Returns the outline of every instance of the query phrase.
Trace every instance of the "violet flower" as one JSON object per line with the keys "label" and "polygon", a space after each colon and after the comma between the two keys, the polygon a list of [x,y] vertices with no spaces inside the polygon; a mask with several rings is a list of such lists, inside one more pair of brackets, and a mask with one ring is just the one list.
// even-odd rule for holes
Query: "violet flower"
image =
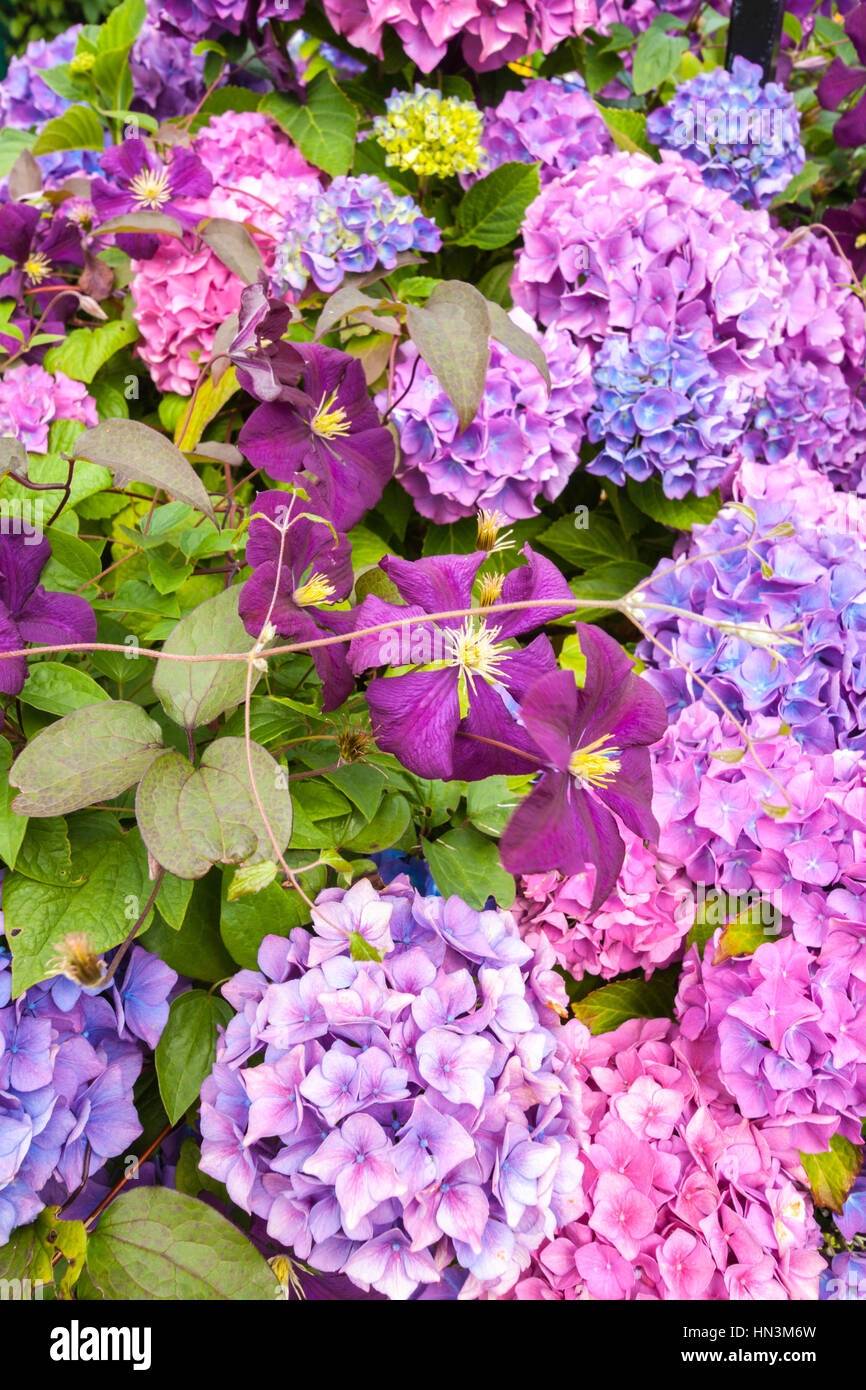
{"label": "violet flower", "polygon": [[57,643],[95,641],[97,633],[96,618],[88,602],[76,595],[46,591],[38,581],[51,552],[48,539],[32,533],[28,535],[0,535],[0,693],[18,696],[28,675],[26,658],[3,658],[2,653],[18,650],[29,642],[52,644]]}
{"label": "violet flower", "polygon": [[191,151],[181,147],[174,150],[170,162],[166,163],[150,150],[142,139],[130,138],[107,150],[100,160],[102,170],[109,176],[110,182],[96,176],[91,183],[91,198],[101,222],[124,214],[151,211],[170,215],[187,227],[194,227],[201,219],[199,213],[187,211],[178,200],[207,198],[213,190],[213,178],[203,162]]}
{"label": "violet flower", "polygon": [[408,604],[401,608],[370,594],[356,611],[356,630],[391,622],[391,629],[351,642],[349,661],[355,674],[376,666],[413,667],[406,674],[373,678],[366,690],[375,735],[381,749],[395,754],[406,768],[423,777],[477,780],[497,772],[530,772],[538,760],[502,752],[497,743],[524,749],[528,742],[515,719],[519,702],[537,678],[556,667],[551,643],[541,635],[525,648],[512,648],[511,639],[564,614],[562,604],[499,612],[500,606],[514,601],[570,599],[570,589],[552,562],[534,553],[527,544],[523,552],[529,563],[510,572],[489,607],[490,617],[478,616],[400,626],[407,617],[473,607],[472,586],[487,552],[430,557],[413,562],[387,555],[380,566]]}
{"label": "violet flower", "polygon": [[826,110],[835,111],[853,94],[859,92],[857,102],[841,115],[833,128],[833,135],[838,145],[845,147],[855,147],[866,142],[866,83],[866,4],[859,4],[844,20],[844,32],[855,48],[859,65],[851,67],[840,58],[834,58],[818,84],[817,95],[820,105]]}
{"label": "violet flower", "polygon": [[510,871],[528,873],[557,869],[566,874],[577,874],[589,864],[596,866],[592,911],[611,893],[624,859],[624,845],[613,814],[642,839],[656,840],[660,831],[651,810],[652,786],[649,746],[663,735],[667,723],[664,705],[656,690],[633,674],[630,660],[619,644],[599,629],[579,622],[576,626],[586,663],[586,682],[579,690],[570,671],[549,672],[534,684],[520,707],[521,723],[549,763],[544,773],[509,821],[501,841],[502,864]]}
{"label": "violet flower", "polygon": [[[11,320],[29,336],[34,322],[47,310],[42,329],[47,333],[59,331],[74,307],[76,296],[72,294],[63,295],[52,305],[50,300],[69,285],[57,275],[60,264],[84,267],[80,229],[64,216],[55,215],[50,220],[42,218],[39,209],[28,204],[11,202],[0,206],[0,256],[8,258],[13,264],[0,278],[0,298],[11,297],[19,302],[21,309],[13,314]],[[7,335],[0,335],[0,347],[13,352],[19,349],[20,343]]]}

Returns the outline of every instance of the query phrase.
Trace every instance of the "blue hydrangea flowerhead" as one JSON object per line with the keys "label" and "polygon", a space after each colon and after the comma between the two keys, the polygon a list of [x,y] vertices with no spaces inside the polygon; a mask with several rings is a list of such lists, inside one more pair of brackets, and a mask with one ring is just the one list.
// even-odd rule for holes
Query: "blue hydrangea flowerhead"
{"label": "blue hydrangea flowerhead", "polygon": [[804,166],[805,154],[800,138],[799,117],[792,95],[777,83],[763,84],[761,67],[738,55],[730,72],[723,68],[700,73],[678,86],[671,103],[648,115],[647,136],[663,148],[674,149],[698,165],[708,186],[725,191],[739,203],[767,207]]}
{"label": "blue hydrangea flowerhead", "polygon": [[693,491],[706,496],[720,483],[732,464],[727,451],[741,433],[748,409],[749,392],[738,378],[720,374],[694,334],[669,337],[662,328],[649,327],[635,334],[611,333],[596,354],[593,370],[596,398],[586,427],[589,441],[603,444],[602,450],[587,466],[589,471],[623,485],[628,475],[640,482],[658,473],[666,495],[676,498]]}
{"label": "blue hydrangea flowerhead", "polygon": [[401,251],[438,251],[442,237],[434,222],[424,216],[410,196],[397,196],[385,182],[373,175],[337,177],[324,192],[316,185],[298,198],[282,244],[276,254],[273,275],[282,292],[289,288],[300,292],[311,278],[318,288],[330,294],[339,286],[347,272],[368,272],[378,264],[392,270]]}

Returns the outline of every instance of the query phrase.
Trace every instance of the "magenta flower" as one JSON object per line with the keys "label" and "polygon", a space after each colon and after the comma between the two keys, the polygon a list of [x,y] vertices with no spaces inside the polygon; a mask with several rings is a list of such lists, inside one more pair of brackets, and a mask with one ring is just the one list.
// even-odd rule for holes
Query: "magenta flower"
{"label": "magenta flower", "polygon": [[46,644],[95,641],[97,633],[96,617],[85,599],[76,595],[46,591],[37,581],[51,554],[48,538],[34,534],[0,535],[0,692],[17,696],[22,689],[28,673],[26,658],[3,659],[2,653],[19,649],[29,642]]}
{"label": "magenta flower", "polygon": [[512,601],[570,599],[570,590],[554,564],[526,546],[523,552],[529,562],[506,575],[499,597],[489,604],[489,615],[441,620],[438,624],[401,625],[403,618],[473,607],[472,586],[487,552],[431,557],[412,562],[388,555],[380,564],[407,603],[403,608],[369,595],[356,612],[356,629],[392,622],[391,629],[351,642],[349,661],[355,673],[377,666],[414,667],[405,674],[373,678],[367,689],[374,733],[381,748],[396,755],[408,769],[423,777],[478,779],[499,772],[528,772],[534,761],[508,754],[481,740],[492,739],[524,747],[527,742],[515,720],[517,706],[536,679],[556,666],[552,649],[546,637],[538,637],[526,648],[512,649],[510,640],[563,614],[563,604],[500,613],[499,606]]}
{"label": "magenta flower", "polygon": [[555,868],[574,875],[591,863],[596,869],[592,911],[612,890],[624,858],[624,845],[613,814],[642,839],[657,840],[659,831],[651,810],[652,782],[648,746],[662,737],[667,723],[664,705],[656,691],[633,673],[628,656],[616,642],[599,629],[580,623],[576,625],[586,663],[586,682],[579,690],[570,671],[551,672],[536,682],[521,704],[520,721],[547,761],[547,766],[530,794],[510,819],[501,841],[502,862],[509,871],[531,873]]}
{"label": "magenta flower", "polygon": [[330,1133],[315,1153],[304,1162],[303,1171],[333,1185],[343,1214],[344,1227],[352,1231],[363,1218],[379,1204],[402,1190],[402,1184],[394,1168],[393,1149],[384,1130],[368,1114],[357,1114],[349,1117],[340,1130]]}
{"label": "magenta flower", "polygon": [[168,214],[187,227],[194,227],[201,219],[201,213],[186,211],[177,199],[207,198],[213,190],[213,178],[197,155],[181,147],[176,148],[169,163],[164,162],[148,149],[143,139],[131,138],[122,141],[105,152],[100,161],[102,170],[112,179],[110,183],[98,177],[93,179],[91,186],[91,199],[96,209],[100,223],[124,214],[146,211]]}

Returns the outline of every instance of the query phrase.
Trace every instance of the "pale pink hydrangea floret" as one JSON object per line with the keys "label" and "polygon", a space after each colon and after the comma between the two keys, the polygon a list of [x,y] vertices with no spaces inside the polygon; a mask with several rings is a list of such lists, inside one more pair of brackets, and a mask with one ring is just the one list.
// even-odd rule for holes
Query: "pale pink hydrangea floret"
{"label": "pale pink hydrangea floret", "polygon": [[52,375],[41,366],[22,364],[11,368],[0,380],[0,435],[11,435],[20,440],[29,451],[43,453],[48,450],[49,425],[59,420],[75,420],[89,427],[98,423],[96,403],[89,394],[84,384],[59,371]]}

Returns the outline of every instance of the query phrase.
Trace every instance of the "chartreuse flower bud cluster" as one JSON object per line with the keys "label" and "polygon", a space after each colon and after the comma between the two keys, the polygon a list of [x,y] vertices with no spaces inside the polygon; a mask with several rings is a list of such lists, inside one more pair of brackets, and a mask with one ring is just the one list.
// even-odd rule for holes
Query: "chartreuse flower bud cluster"
{"label": "chartreuse flower bud cluster", "polygon": [[482,145],[483,115],[474,102],[452,96],[443,97],[439,92],[416,85],[413,93],[394,92],[386,102],[387,114],[375,118],[373,124],[376,139],[385,151],[387,166],[410,171],[422,177],[432,176],[447,177],[455,174],[476,172],[485,166],[486,154]]}

